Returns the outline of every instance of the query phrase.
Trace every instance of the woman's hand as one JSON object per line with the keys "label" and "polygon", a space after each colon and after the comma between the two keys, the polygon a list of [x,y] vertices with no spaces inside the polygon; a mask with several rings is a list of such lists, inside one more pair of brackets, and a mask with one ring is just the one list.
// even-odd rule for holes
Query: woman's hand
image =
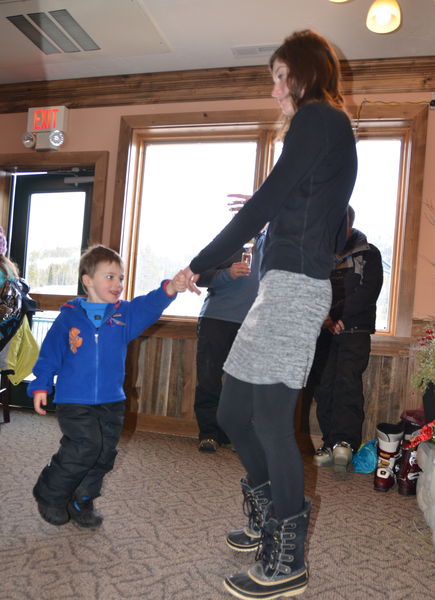
{"label": "woman's hand", "polygon": [[190,292],[193,292],[200,296],[201,292],[197,286],[195,285],[199,278],[199,274],[194,274],[190,268],[189,266],[184,269],[184,273],[186,280],[187,286],[187,290],[188,288]]}

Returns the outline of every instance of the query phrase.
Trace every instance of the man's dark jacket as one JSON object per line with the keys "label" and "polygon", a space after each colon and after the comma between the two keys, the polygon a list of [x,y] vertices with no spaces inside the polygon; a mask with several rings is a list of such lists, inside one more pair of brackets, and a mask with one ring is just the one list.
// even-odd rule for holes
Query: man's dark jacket
{"label": "man's dark jacket", "polygon": [[331,275],[331,280],[333,297],[330,315],[334,321],[340,320],[344,323],[345,331],[350,332],[363,331],[373,333],[375,329],[376,313],[376,302],[382,287],[383,277],[382,259],[379,250],[373,245],[368,243],[365,235],[356,229],[352,229],[352,234],[348,239],[342,253],[336,256],[336,263]]}

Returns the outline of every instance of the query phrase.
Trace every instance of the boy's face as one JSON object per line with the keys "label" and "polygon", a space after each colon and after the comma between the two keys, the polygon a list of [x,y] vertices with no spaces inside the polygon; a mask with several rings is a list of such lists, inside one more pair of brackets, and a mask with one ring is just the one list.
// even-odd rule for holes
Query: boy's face
{"label": "boy's face", "polygon": [[124,276],[123,269],[116,263],[100,262],[97,266],[93,276],[86,274],[82,277],[84,286],[86,287],[88,299],[89,302],[100,303],[113,303],[117,302],[121,295],[124,285]]}

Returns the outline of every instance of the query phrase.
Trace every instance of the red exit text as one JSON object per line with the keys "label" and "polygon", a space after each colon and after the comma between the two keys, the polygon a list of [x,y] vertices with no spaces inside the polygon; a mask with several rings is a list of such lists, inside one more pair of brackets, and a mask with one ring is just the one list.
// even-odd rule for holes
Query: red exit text
{"label": "red exit text", "polygon": [[51,109],[35,109],[34,116],[33,129],[37,130],[40,129],[55,129],[56,127],[57,114],[59,109],[55,108]]}

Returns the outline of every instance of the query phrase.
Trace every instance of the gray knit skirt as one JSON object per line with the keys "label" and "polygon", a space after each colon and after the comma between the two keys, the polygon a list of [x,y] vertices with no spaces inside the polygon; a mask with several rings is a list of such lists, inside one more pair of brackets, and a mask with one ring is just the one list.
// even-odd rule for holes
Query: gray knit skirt
{"label": "gray knit skirt", "polygon": [[224,366],[225,372],[242,381],[255,384],[268,384],[283,383],[291,388],[300,389],[305,385],[310,371],[315,351],[316,343],[322,324],[329,312],[331,303],[331,288],[329,280],[314,279],[301,274],[278,270],[267,271],[260,283],[258,295],[239,331]]}

